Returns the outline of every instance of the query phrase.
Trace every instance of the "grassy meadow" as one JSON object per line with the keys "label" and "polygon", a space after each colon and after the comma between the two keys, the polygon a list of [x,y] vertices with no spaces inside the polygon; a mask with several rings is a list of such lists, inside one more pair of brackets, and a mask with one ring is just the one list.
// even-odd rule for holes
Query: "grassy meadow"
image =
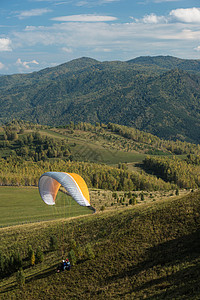
{"label": "grassy meadow", "polygon": [[[45,135],[54,138],[61,139],[65,138],[69,143],[71,148],[72,154],[75,159],[99,163],[103,163],[111,165],[120,163],[131,162],[141,162],[147,156],[143,153],[141,153],[134,151],[129,151],[131,152],[124,151],[123,147],[118,147],[107,140],[105,138],[99,137],[96,139],[90,132],[86,132],[77,130],[72,134],[65,130],[57,129],[58,133],[55,131],[56,129],[49,130],[48,128],[44,130],[40,130],[41,135]],[[121,141],[124,141],[123,137]]]}
{"label": "grassy meadow", "polygon": [[[63,224],[60,220],[9,227],[0,229],[0,250],[7,255],[17,249],[23,257],[25,284],[24,288],[19,288],[16,282],[16,274],[1,279],[0,286],[0,299],[94,299],[171,299],[200,299],[200,293],[199,283],[200,275],[200,192],[195,192],[182,197],[148,203],[121,210],[104,212],[78,218],[65,220]],[[61,259],[60,240],[57,250],[52,250],[48,247],[51,234],[58,236],[62,230],[63,225],[65,234],[64,239],[64,254],[68,254],[71,239],[75,240],[77,247],[84,249],[85,245],[90,244],[96,256],[89,260],[83,253],[81,258],[77,255],[77,262],[72,267],[71,272],[56,273],[56,267]],[[27,263],[27,254],[28,244],[35,250],[39,245],[44,253],[44,261],[30,268]]]}
{"label": "grassy meadow", "polygon": [[38,188],[30,187],[0,187],[0,205],[1,209],[0,220],[0,227],[26,223],[43,221],[56,219],[59,218],[67,218],[86,214],[90,214],[91,212],[88,208],[82,207],[75,202],[71,197],[59,191],[57,195],[56,202],[56,206],[49,206],[44,203],[41,198],[39,192]]}

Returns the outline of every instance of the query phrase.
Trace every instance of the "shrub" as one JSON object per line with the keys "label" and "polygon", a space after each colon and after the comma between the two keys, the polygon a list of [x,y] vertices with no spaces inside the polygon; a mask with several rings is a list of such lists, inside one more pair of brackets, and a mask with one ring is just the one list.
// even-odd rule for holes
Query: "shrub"
{"label": "shrub", "polygon": [[36,259],[36,263],[40,263],[43,262],[44,258],[44,255],[40,247],[38,247],[36,251],[35,258]]}
{"label": "shrub", "polygon": [[58,242],[56,236],[50,236],[50,250],[53,251],[57,249],[58,247]]}
{"label": "shrub", "polygon": [[95,255],[92,247],[89,243],[88,245],[87,243],[85,251],[86,253],[87,258],[90,260],[94,259],[95,257]]}
{"label": "shrub", "polygon": [[179,190],[177,189],[176,188],[175,195],[179,195]]}
{"label": "shrub", "polygon": [[33,250],[31,245],[29,245],[28,248],[28,259],[31,260],[31,258]]}
{"label": "shrub", "polygon": [[105,210],[105,206],[101,206],[100,211],[104,211]]}
{"label": "shrub", "polygon": [[128,198],[131,198],[132,195],[130,191],[128,194]]}
{"label": "shrub", "polygon": [[82,247],[79,245],[78,245],[76,249],[76,252],[78,259],[82,260],[80,259],[82,259],[84,255],[84,251]]}
{"label": "shrub", "polygon": [[70,248],[74,250],[75,251],[77,246],[76,241],[73,239],[71,239],[70,242]]}
{"label": "shrub", "polygon": [[115,191],[112,195],[113,198],[117,199],[117,193]]}
{"label": "shrub", "polygon": [[137,201],[135,197],[134,197],[129,200],[129,204],[134,205],[138,202]]}
{"label": "shrub", "polygon": [[35,255],[33,250],[32,249],[31,259],[30,257],[30,262],[31,266],[34,266],[35,264]]}
{"label": "shrub", "polygon": [[23,288],[25,284],[25,276],[24,272],[22,268],[19,268],[21,269],[17,272],[16,277],[17,284],[19,288]]}
{"label": "shrub", "polygon": [[14,252],[10,257],[8,265],[9,265],[9,270],[12,272],[14,272],[18,270],[22,267],[22,260],[20,256],[19,252]]}
{"label": "shrub", "polygon": [[69,260],[73,266],[74,265],[75,265],[77,261],[76,254],[75,256],[75,251],[72,249],[71,249],[68,255],[69,259]]}

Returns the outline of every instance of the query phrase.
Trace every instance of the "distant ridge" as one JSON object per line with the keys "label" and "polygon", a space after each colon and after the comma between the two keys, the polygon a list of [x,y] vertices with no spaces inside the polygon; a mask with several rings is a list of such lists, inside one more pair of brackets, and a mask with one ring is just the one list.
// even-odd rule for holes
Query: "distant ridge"
{"label": "distant ridge", "polygon": [[0,76],[1,99],[0,104],[0,122],[3,123],[14,118],[53,126],[64,125],[71,121],[78,122],[101,122],[105,123],[112,122],[135,127],[141,130],[146,131],[166,139],[179,139],[200,144],[200,60],[187,60],[169,56],[160,56],[150,57],[139,57],[125,62],[117,61],[100,62],[92,58],[82,57],[52,68],[48,68],[29,74],[20,74]]}
{"label": "distant ridge", "polygon": [[151,65],[155,65],[161,68],[170,69],[179,68],[177,69],[183,70],[196,72],[200,72],[200,60],[182,59],[176,57],[168,56],[143,56],[132,59],[126,62],[133,64]]}

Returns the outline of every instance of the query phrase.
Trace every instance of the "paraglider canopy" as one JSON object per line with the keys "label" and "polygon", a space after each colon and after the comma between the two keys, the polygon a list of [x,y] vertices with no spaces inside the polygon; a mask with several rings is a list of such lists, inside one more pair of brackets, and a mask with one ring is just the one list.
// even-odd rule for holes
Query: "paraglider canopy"
{"label": "paraglider canopy", "polygon": [[64,187],[69,194],[78,204],[82,206],[86,206],[94,211],[96,210],[90,205],[90,203],[89,190],[83,178],[79,175],[74,173],[56,172],[46,172],[40,177],[39,182],[39,191],[42,199],[46,204],[51,205],[55,205],[56,201],[56,196],[61,185]]}

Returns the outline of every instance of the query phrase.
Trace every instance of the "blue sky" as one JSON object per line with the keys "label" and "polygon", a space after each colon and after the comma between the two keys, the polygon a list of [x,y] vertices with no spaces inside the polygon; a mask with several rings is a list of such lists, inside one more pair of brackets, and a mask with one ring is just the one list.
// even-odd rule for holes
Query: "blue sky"
{"label": "blue sky", "polygon": [[0,74],[26,73],[57,65],[84,56],[94,58],[101,61],[110,60],[118,60],[125,61],[140,56],[169,55],[189,59],[200,59],[200,1],[195,0],[92,0],[1,0],[0,19]]}

